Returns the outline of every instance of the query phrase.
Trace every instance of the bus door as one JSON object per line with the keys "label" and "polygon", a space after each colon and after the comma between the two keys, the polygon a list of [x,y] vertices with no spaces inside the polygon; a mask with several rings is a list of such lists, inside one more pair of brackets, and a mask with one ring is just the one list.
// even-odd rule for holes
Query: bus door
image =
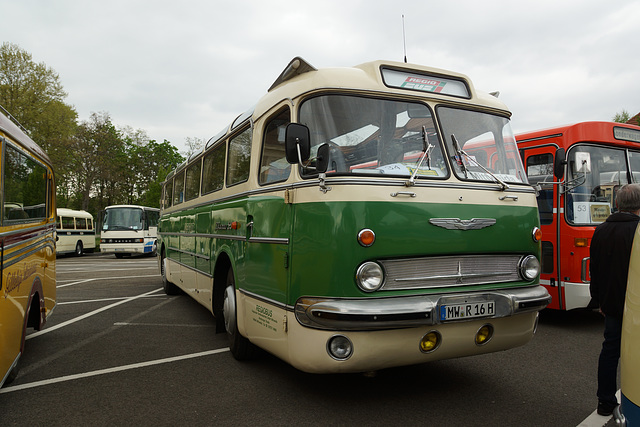
{"label": "bus door", "polygon": [[531,185],[538,188],[537,202],[539,211],[542,236],[541,285],[545,286],[552,297],[552,303],[547,307],[557,309],[564,307],[561,283],[559,279],[561,269],[559,251],[559,234],[558,205],[558,185],[552,184],[557,180],[554,176],[554,158],[557,147],[554,143],[542,146],[523,149],[523,159],[528,179]]}
{"label": "bus door", "polygon": [[245,307],[247,333],[254,342],[267,348],[286,339],[284,324],[285,307],[288,302],[290,250],[293,208],[293,191],[282,184],[289,178],[292,168],[286,159],[284,142],[285,129],[290,120],[289,106],[279,109],[272,117],[267,119],[261,132],[260,123],[256,127],[256,133],[262,135],[260,166],[258,177],[258,183],[262,190],[259,194],[249,197],[247,205],[246,242],[246,250],[242,274],[254,278],[250,283],[245,282],[240,287],[263,297],[269,302],[283,308],[283,313],[276,313],[257,304]]}

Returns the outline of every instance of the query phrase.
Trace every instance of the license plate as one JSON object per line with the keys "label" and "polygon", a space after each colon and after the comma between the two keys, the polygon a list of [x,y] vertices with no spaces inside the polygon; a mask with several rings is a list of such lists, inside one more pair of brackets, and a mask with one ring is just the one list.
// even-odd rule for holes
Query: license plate
{"label": "license plate", "polygon": [[441,321],[447,321],[481,317],[493,316],[495,313],[495,301],[484,301],[480,302],[458,304],[442,305],[440,309],[440,317]]}

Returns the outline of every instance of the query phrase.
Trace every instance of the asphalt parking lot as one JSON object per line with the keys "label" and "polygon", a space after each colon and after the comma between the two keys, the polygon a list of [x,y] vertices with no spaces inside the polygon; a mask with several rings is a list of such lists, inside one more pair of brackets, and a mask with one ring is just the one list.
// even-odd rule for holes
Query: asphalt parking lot
{"label": "asphalt parking lot", "polygon": [[57,259],[58,305],[43,332],[30,331],[16,381],[0,389],[0,419],[3,426],[40,425],[327,425],[395,425],[420,424],[444,426],[547,426],[614,425],[612,420],[592,414],[595,408],[595,376],[603,325],[600,315],[590,311],[559,312],[543,311],[537,335],[528,345],[504,352],[379,371],[372,375],[315,375],[303,373],[265,353],[248,362],[237,362],[229,353],[225,334],[215,334],[215,321],[209,312],[186,296],[165,296],[155,258],[118,259],[98,254]]}

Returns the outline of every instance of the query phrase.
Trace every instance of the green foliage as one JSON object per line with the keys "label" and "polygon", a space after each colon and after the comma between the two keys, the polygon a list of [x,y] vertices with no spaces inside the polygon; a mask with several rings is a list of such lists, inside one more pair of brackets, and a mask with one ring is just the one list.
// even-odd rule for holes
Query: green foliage
{"label": "green foliage", "polygon": [[[144,130],[135,130],[130,127],[116,128],[107,112],[92,113],[88,120],[77,124],[77,114],[73,107],[64,103],[67,95],[56,72],[42,63],[34,63],[31,55],[14,44],[4,42],[0,48],[0,102],[27,130],[32,139],[46,151],[53,163],[57,184],[57,206],[86,210],[96,215],[106,206],[112,204],[140,204],[153,207],[159,207],[162,182],[168,173],[184,160],[176,148],[168,140],[161,143],[149,139]],[[193,140],[190,145],[194,148],[203,141]]]}
{"label": "green foliage", "polygon": [[619,123],[625,123],[630,120],[631,117],[629,113],[624,109],[619,113],[616,113],[612,120],[613,121]]}

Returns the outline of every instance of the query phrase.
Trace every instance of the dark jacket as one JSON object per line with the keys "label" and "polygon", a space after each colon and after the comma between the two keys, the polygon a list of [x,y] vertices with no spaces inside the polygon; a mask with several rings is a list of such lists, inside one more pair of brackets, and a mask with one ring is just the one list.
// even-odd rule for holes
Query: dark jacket
{"label": "dark jacket", "polygon": [[618,212],[609,216],[605,222],[597,226],[592,238],[590,249],[590,272],[591,276],[590,291],[593,302],[597,304],[605,315],[622,319],[630,258],[634,235],[640,217],[634,214],[625,212]]}

